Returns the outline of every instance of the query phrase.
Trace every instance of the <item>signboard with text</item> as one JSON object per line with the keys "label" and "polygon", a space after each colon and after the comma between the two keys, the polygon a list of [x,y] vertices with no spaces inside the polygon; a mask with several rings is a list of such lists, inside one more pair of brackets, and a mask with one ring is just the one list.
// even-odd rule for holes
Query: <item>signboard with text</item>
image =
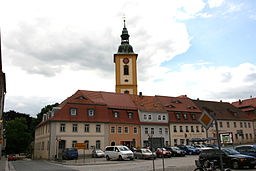
{"label": "signboard with text", "polygon": [[76,143],[75,146],[76,149],[85,149],[85,143]]}
{"label": "signboard with text", "polygon": [[232,132],[229,132],[225,133],[220,133],[219,136],[220,134],[220,138],[221,144],[232,144],[233,142],[233,136]]}

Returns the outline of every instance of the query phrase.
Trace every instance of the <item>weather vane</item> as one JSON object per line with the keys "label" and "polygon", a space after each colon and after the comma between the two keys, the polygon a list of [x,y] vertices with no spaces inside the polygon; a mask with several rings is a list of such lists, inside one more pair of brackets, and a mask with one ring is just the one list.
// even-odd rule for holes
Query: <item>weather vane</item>
{"label": "weather vane", "polygon": [[125,18],[126,20],[125,14],[123,14],[123,18],[122,16],[124,23],[124,28],[125,26]]}

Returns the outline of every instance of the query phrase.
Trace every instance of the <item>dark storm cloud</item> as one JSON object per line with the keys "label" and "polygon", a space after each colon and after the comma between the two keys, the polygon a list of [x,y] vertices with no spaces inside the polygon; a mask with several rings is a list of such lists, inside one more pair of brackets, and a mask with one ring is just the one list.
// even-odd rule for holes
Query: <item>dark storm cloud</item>
{"label": "dark storm cloud", "polygon": [[[19,24],[19,28],[7,33],[4,44],[9,52],[12,52],[12,56],[9,56],[13,63],[29,73],[45,75],[46,76],[52,76],[62,71],[63,67],[68,66],[77,66],[71,69],[73,70],[100,70],[105,73],[113,72],[113,53],[116,53],[117,48],[120,43],[117,36],[113,37],[111,34],[111,30],[107,30],[94,36],[83,33],[74,33],[74,30],[67,29],[51,31],[45,26],[45,22],[38,23],[33,25],[26,23]],[[113,44],[113,40],[117,41]]]}

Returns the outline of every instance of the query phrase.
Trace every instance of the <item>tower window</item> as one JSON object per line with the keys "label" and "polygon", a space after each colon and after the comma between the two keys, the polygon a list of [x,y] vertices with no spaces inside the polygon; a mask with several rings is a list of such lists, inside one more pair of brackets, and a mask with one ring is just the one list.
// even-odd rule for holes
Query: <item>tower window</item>
{"label": "tower window", "polygon": [[129,66],[128,65],[124,65],[124,75],[129,75]]}
{"label": "tower window", "polygon": [[129,94],[129,91],[125,90],[127,91],[124,91],[124,94]]}

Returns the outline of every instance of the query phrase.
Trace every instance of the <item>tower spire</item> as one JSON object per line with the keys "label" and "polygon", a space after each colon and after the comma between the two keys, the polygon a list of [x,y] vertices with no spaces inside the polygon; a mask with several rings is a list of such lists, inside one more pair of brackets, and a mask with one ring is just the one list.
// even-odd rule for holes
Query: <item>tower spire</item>
{"label": "tower spire", "polygon": [[129,44],[129,40],[130,34],[129,36],[128,31],[126,27],[126,21],[124,16],[123,19],[124,17],[123,23],[124,21],[124,25],[121,36],[120,35],[121,39],[121,44],[118,49],[118,53],[134,53],[133,50],[132,46]]}

